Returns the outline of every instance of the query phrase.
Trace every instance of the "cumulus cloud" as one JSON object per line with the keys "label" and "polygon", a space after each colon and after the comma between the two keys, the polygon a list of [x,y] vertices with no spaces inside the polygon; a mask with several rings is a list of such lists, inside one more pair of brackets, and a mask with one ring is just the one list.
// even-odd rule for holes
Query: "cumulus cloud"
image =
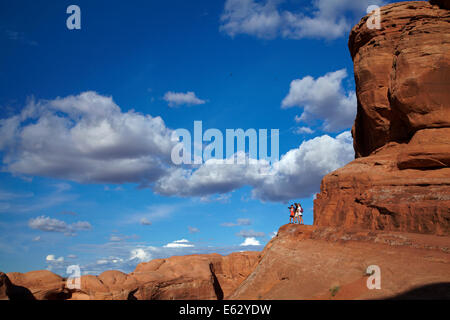
{"label": "cumulus cloud", "polygon": [[282,108],[298,107],[303,108],[302,116],[296,117],[296,121],[307,123],[318,119],[323,121],[323,130],[330,132],[334,132],[351,127],[356,115],[357,103],[356,95],[354,91],[350,91],[346,92],[343,87],[342,82],[347,76],[346,68],[337,71],[328,73],[316,79],[310,76],[291,81],[289,93],[282,102]]}
{"label": "cumulus cloud", "polygon": [[188,241],[189,240],[183,239],[181,240],[177,240],[167,244],[163,247],[168,248],[186,248],[193,247],[195,246]]}
{"label": "cumulus cloud", "polygon": [[294,130],[294,133],[299,134],[310,134],[314,133],[314,130],[310,129],[312,128],[306,127],[299,127]]}
{"label": "cumulus cloud", "polygon": [[221,224],[221,226],[227,227],[242,226],[246,226],[251,225],[251,220],[246,218],[240,218],[235,222],[226,222]]}
{"label": "cumulus cloud", "polygon": [[194,92],[187,92],[185,93],[168,91],[164,96],[163,99],[167,102],[168,102],[169,107],[177,107],[183,105],[191,106],[194,105],[201,105],[206,103],[206,101],[198,98]]}
{"label": "cumulus cloud", "polygon": [[152,258],[151,254],[147,251],[142,248],[136,248],[138,249],[133,249],[130,254],[130,260],[136,260],[140,262],[150,261]]}
{"label": "cumulus cloud", "polygon": [[271,39],[278,37],[291,39],[312,38],[335,39],[345,35],[350,29],[352,24],[361,17],[366,14],[366,10],[369,5],[377,4],[381,4],[383,1],[375,0],[364,0],[360,1],[348,0],[317,0],[312,2],[312,7],[306,9],[307,14],[297,11],[288,10],[282,7],[285,1],[281,0],[265,0],[261,1],[249,0],[227,0],[221,18],[220,30],[232,37],[241,34],[245,34],[265,39]]}
{"label": "cumulus cloud", "polygon": [[248,237],[250,238],[245,238],[244,242],[239,245],[241,246],[257,246],[261,245],[259,241],[256,238],[252,237]]}
{"label": "cumulus cloud", "polygon": [[[135,183],[143,187],[148,187],[158,194],[170,196],[193,197],[226,202],[232,191],[245,186],[252,186],[252,197],[266,201],[285,201],[295,198],[307,197],[318,190],[321,178],[326,174],[344,165],[353,159],[353,150],[350,132],[346,132],[334,138],[326,135],[305,141],[297,148],[291,150],[281,157],[281,161],[271,164],[266,160],[247,159],[247,164],[227,164],[228,159],[211,159],[199,166],[174,166],[171,160],[171,151],[176,142],[172,140],[172,130],[166,127],[161,118],[137,113],[133,111],[123,112],[112,99],[93,92],[86,92],[79,95],[47,101],[30,101],[20,114],[0,120],[0,152],[2,152],[3,170],[18,175],[51,177],[85,183]],[[129,222],[138,223],[154,221],[170,214],[176,210],[176,205],[163,208],[149,208],[148,212],[130,217]],[[59,220],[41,217],[46,223],[41,228],[64,230],[87,230],[91,226],[83,221],[69,227]],[[317,117],[330,115],[319,110],[318,105],[328,105],[320,102],[320,95],[308,96],[304,112],[305,117]],[[303,101],[296,88],[286,98],[285,107],[297,105]],[[325,82],[338,83],[343,76],[342,71],[325,76]],[[330,129],[341,123],[342,114],[335,114],[336,119],[325,120],[325,126]],[[312,79],[314,89],[322,89],[322,81]],[[346,106],[340,104],[335,108],[345,112]],[[61,184],[58,189],[65,190],[71,185]]]}
{"label": "cumulus cloud", "polygon": [[41,216],[33,219],[30,219],[28,224],[30,228],[46,232],[56,232],[63,233],[67,235],[75,235],[76,230],[77,231],[89,230],[93,228],[90,223],[85,221],[80,221],[72,224],[68,224],[65,222],[57,219],[53,219],[45,216]]}
{"label": "cumulus cloud", "polygon": [[297,149],[293,149],[283,155],[280,161],[274,164],[274,174],[269,176],[260,184],[251,191],[255,198],[271,201],[286,201],[297,198],[305,198],[318,191],[323,176],[343,166],[354,159],[353,140],[349,131],[346,131],[334,138],[327,135],[320,136],[303,142]]}
{"label": "cumulus cloud", "polygon": [[347,131],[334,138],[326,135],[305,141],[296,149],[291,150],[281,157],[280,161],[276,162],[271,166],[263,160],[259,160],[243,165],[225,165],[225,161],[213,160],[207,161],[196,170],[176,169],[165,179],[155,184],[155,190],[162,194],[185,196],[196,196],[205,194],[224,193],[248,185],[252,186],[252,197],[265,201],[287,201],[291,199],[307,197],[318,191],[323,176],[341,167],[354,159],[353,145],[351,133]]}
{"label": "cumulus cloud", "polygon": [[79,95],[38,102],[30,101],[20,114],[0,121],[0,150],[4,153],[3,158],[4,170],[20,175],[42,176],[70,180],[85,183],[117,183],[135,182],[147,184],[164,174],[164,163],[170,162],[170,153],[174,143],[171,139],[171,130],[167,129],[161,118],[137,113],[133,111],[123,112],[114,102],[111,97],[106,97],[93,92],[85,92]]}

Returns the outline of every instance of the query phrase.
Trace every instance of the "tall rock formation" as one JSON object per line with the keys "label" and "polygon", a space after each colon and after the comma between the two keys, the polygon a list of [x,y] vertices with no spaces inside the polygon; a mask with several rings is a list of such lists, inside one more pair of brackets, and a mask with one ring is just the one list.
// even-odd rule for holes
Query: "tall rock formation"
{"label": "tall rock formation", "polygon": [[449,235],[450,229],[450,11],[445,9],[447,1],[436,0],[432,4],[421,1],[395,3],[381,8],[381,30],[369,29],[366,22],[368,17],[363,18],[350,32],[349,47],[354,63],[358,107],[356,119],[352,130],[356,155],[356,160],[328,175],[323,179],[320,193],[314,203],[314,223],[318,226],[337,226],[378,230],[391,230]]}

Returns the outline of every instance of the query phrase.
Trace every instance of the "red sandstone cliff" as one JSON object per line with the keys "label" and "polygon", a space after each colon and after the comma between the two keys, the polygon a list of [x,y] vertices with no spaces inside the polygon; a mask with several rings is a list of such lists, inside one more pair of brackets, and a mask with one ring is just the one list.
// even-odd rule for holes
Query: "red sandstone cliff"
{"label": "red sandstone cliff", "polygon": [[[355,77],[358,101],[358,111],[353,131],[357,159],[323,178],[320,193],[314,203],[314,226],[284,225],[261,253],[254,252],[235,253],[225,257],[218,255],[197,255],[155,260],[138,265],[135,271],[129,275],[116,271],[108,271],[98,276],[82,276],[80,290],[67,290],[64,279],[48,271],[0,274],[0,299],[257,299],[344,299],[397,298],[450,298],[450,26],[450,3],[446,0],[433,0],[433,5],[425,2],[402,2],[381,8],[382,30],[369,30],[365,24],[367,17],[354,27],[350,35],[349,48],[355,64]],[[368,290],[367,281],[366,269],[370,264],[381,267],[381,290]]]}
{"label": "red sandstone cliff", "polygon": [[392,230],[446,235],[450,232],[450,11],[428,3],[416,1],[391,4],[381,8],[382,30],[368,29],[366,25],[367,17],[351,30],[349,46],[354,62],[358,109],[353,131],[356,160],[328,175],[323,179],[320,193],[314,203],[314,224],[320,226],[357,227],[374,230]]}

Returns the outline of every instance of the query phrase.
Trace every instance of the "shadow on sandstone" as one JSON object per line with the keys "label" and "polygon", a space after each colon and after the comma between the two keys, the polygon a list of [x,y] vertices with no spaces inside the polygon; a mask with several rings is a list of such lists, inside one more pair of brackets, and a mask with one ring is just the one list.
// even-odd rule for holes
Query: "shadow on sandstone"
{"label": "shadow on sandstone", "polygon": [[391,298],[387,300],[450,300],[450,282],[444,282],[438,283],[430,284],[414,288]]}

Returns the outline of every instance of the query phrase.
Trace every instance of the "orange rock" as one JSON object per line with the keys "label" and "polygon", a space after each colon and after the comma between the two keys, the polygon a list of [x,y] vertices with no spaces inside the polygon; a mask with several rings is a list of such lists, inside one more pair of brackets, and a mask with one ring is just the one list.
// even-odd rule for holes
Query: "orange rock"
{"label": "orange rock", "polygon": [[247,276],[253,269],[258,259],[259,252],[245,252],[241,253],[234,253],[226,257],[216,254],[181,256],[177,256],[166,259],[161,259],[155,260],[145,263],[139,264],[134,272],[130,274],[140,283],[144,283],[134,295],[138,299],[148,300],[159,299],[167,300],[174,299],[202,299],[206,300],[217,299],[222,299],[229,295]]}
{"label": "orange rock", "polygon": [[[357,230],[345,231],[340,228],[326,228],[291,224],[281,227],[277,235],[265,248],[260,262],[254,270],[229,298],[242,300],[277,299],[381,299],[397,297],[402,298],[441,298],[450,299],[450,256],[448,252],[449,238],[432,235],[379,231]],[[381,270],[381,290],[370,290],[367,286],[366,268],[371,265],[378,265]]]}
{"label": "orange rock", "polygon": [[422,1],[394,3],[381,8],[381,30],[369,29],[366,24],[367,16],[351,30],[349,45],[354,64],[358,103],[358,112],[353,131],[357,156],[368,156],[374,151],[390,142],[408,142],[416,131],[425,128],[441,128],[450,127],[450,79],[450,12]]}
{"label": "orange rock", "polygon": [[314,202],[314,223],[318,226],[340,226],[346,228],[356,227],[374,230],[391,230],[450,235],[450,25],[450,12],[425,2],[414,1],[391,4],[381,8],[382,30],[368,29],[366,23],[367,17],[354,27],[350,35],[349,46],[354,62],[358,104],[357,115],[353,129],[354,143],[357,159],[323,178],[320,192]]}
{"label": "orange rock", "polygon": [[50,300],[64,300],[70,297],[70,291],[65,286],[65,280],[61,277],[47,270],[42,270],[38,271],[33,271],[26,273],[19,273],[15,272],[6,274],[13,285],[10,294],[10,298],[22,300],[25,299]]}

